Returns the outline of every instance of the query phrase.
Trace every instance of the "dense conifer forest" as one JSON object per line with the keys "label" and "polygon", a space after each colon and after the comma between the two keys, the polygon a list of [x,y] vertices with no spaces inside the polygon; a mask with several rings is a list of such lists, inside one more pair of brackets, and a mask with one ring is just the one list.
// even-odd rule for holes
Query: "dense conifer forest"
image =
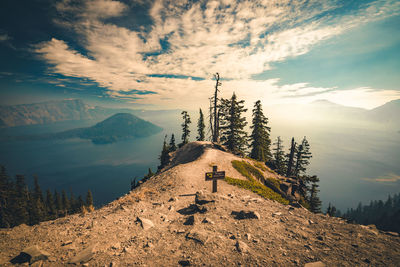
{"label": "dense conifer forest", "polygon": [[[362,203],[359,203],[356,209],[352,208],[348,210],[341,216],[351,222],[366,225],[374,224],[378,229],[386,231],[392,231],[400,233],[400,193],[391,196],[389,195],[386,201],[378,200],[372,201],[367,205],[362,205]],[[332,214],[335,216],[340,216],[340,214]]]}
{"label": "dense conifer forest", "polygon": [[51,220],[71,214],[78,213],[83,213],[94,210],[92,192],[88,191],[85,199],[81,196],[75,197],[71,191],[68,197],[66,190],[52,192],[47,189],[44,195],[39,184],[39,178],[34,175],[34,185],[31,190],[26,183],[24,175],[16,175],[14,180],[8,175],[4,166],[0,166],[0,228],[6,228],[13,227],[22,224],[33,225],[46,220]]}

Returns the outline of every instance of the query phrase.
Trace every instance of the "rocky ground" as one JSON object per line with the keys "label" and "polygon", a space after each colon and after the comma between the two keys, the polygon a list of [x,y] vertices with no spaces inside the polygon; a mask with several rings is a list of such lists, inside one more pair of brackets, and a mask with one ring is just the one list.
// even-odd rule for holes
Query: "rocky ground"
{"label": "rocky ground", "polygon": [[400,239],[397,234],[379,231],[373,226],[365,226],[350,224],[341,219],[311,213],[303,208],[298,208],[283,205],[273,201],[264,199],[250,192],[227,184],[223,181],[218,181],[218,193],[211,193],[211,182],[204,181],[204,173],[211,170],[211,166],[218,165],[219,170],[225,170],[228,176],[245,179],[230,165],[231,160],[239,159],[230,154],[210,147],[210,143],[196,142],[189,145],[177,153],[170,166],[128,194],[100,209],[84,215],[74,215],[30,227],[25,225],[0,231],[0,266],[11,266],[29,260],[33,266],[62,266],[75,265],[98,266],[190,266],[387,266],[399,266],[400,258]]}

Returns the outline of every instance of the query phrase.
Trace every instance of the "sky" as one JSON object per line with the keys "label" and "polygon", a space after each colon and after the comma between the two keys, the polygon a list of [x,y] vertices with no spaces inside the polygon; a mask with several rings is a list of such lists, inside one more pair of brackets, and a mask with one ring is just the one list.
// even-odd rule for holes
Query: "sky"
{"label": "sky", "polygon": [[220,1],[106,0],[18,0],[1,0],[0,5],[0,105],[6,105],[46,101],[55,99],[80,98],[92,103],[115,106],[161,109],[207,107],[214,88],[213,74],[218,72],[222,78],[221,95],[229,98],[234,91],[238,97],[252,103],[260,99],[264,105],[309,103],[318,99],[325,99],[339,104],[370,109],[400,97],[400,0],[283,0]]}

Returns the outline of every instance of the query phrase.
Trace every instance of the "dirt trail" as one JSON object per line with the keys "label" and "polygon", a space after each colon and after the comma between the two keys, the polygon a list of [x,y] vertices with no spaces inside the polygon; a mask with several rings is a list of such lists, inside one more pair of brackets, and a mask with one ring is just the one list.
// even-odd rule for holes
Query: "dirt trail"
{"label": "dirt trail", "polygon": [[[340,219],[311,213],[302,208],[295,208],[264,199],[248,191],[227,184],[223,181],[218,181],[218,193],[211,194],[211,182],[204,181],[204,173],[213,170],[211,166],[216,165],[229,176],[244,179],[231,165],[231,161],[238,158],[231,154],[212,148],[209,142],[195,142],[189,144],[177,152],[171,166],[128,194],[100,209],[84,215],[73,215],[31,227],[23,225],[10,229],[0,231],[0,266],[11,266],[10,261],[26,248],[35,245],[50,255],[32,264],[38,266],[71,266],[84,264],[88,266],[233,266],[303,266],[309,263],[318,262],[319,266],[390,266],[399,266],[400,258],[400,238],[394,234],[382,232],[373,227],[349,224]],[[194,193],[198,192],[196,202]]]}

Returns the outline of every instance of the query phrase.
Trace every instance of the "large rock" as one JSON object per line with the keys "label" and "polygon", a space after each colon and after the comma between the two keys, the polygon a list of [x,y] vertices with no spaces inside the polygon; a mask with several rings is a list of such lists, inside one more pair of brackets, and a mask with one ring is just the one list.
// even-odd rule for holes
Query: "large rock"
{"label": "large rock", "polygon": [[26,248],[16,257],[9,261],[14,264],[19,263],[23,263],[28,262],[31,264],[35,262],[48,259],[50,255],[48,252],[42,250],[37,246],[31,246]]}
{"label": "large rock", "polygon": [[211,202],[215,202],[216,200],[216,196],[210,193],[201,191],[197,191],[195,197],[195,203],[199,205],[203,205]]}
{"label": "large rock", "polygon": [[90,246],[80,252],[72,258],[70,259],[69,263],[74,264],[82,264],[87,262],[92,259],[96,250],[95,251],[95,246],[97,245],[90,245]]}
{"label": "large rock", "polygon": [[237,241],[235,245],[238,252],[245,253],[249,251],[249,248],[247,244],[242,241]]}
{"label": "large rock", "polygon": [[254,211],[243,211],[243,210],[238,212],[236,211],[232,211],[231,215],[235,216],[235,219],[240,219],[238,220],[245,219],[260,219],[260,214],[258,212]]}
{"label": "large rock", "polygon": [[141,223],[142,228],[145,230],[147,230],[153,227],[154,227],[154,223],[151,220],[140,217],[137,217],[137,221]]}
{"label": "large rock", "polygon": [[206,231],[200,230],[191,230],[186,236],[187,239],[189,239],[193,240],[198,243],[203,244],[203,245],[207,243],[209,236],[209,235]]}

